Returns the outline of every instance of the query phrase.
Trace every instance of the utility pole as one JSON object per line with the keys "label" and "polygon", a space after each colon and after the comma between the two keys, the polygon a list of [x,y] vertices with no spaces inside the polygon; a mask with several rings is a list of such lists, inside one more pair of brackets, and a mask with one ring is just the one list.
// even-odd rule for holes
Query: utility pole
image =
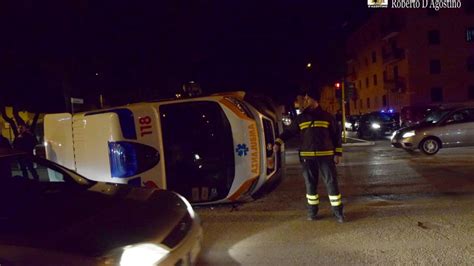
{"label": "utility pole", "polygon": [[100,94],[99,97],[100,110],[101,109],[105,108],[104,107],[103,94]]}
{"label": "utility pole", "polygon": [[342,121],[343,137],[343,141],[345,144],[346,140],[346,133],[345,122],[346,118],[345,111],[345,80],[343,77],[341,87],[341,96],[342,114]]}

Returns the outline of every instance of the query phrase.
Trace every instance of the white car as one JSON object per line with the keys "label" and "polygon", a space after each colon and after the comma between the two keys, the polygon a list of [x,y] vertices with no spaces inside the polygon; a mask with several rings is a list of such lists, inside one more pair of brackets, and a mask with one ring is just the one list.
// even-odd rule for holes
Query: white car
{"label": "white car", "polygon": [[147,188],[140,188],[117,184],[108,184],[89,180],[70,170],[49,161],[22,153],[0,150],[0,265],[7,265],[191,265],[195,262],[201,247],[202,237],[202,230],[199,220],[188,201],[174,192]]}

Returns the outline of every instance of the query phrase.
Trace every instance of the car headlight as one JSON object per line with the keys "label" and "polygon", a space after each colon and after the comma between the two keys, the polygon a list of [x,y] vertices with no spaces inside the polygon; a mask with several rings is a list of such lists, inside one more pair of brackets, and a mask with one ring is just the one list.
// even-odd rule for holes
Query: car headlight
{"label": "car headlight", "polygon": [[120,260],[120,266],[138,265],[145,266],[158,264],[161,260],[165,258],[170,251],[158,245],[153,244],[149,243],[134,245],[125,247]]}
{"label": "car headlight", "polygon": [[287,117],[283,117],[282,120],[283,124],[286,126],[287,126],[291,125],[292,121],[291,118]]}
{"label": "car headlight", "polygon": [[381,127],[379,123],[372,123],[372,125],[371,125],[373,129],[380,129]]}
{"label": "car headlight", "polygon": [[404,133],[402,136],[402,138],[407,138],[415,136],[415,131],[411,131]]}

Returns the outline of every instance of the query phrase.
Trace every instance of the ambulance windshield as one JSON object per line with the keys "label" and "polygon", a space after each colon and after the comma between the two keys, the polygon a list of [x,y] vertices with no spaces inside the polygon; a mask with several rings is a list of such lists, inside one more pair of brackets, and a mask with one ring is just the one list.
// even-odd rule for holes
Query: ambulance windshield
{"label": "ambulance windshield", "polygon": [[232,185],[235,170],[232,133],[230,124],[224,112],[217,103],[208,101],[177,103],[163,105],[159,107],[163,137],[167,182],[167,188],[179,193],[194,202],[215,201],[226,197]]}

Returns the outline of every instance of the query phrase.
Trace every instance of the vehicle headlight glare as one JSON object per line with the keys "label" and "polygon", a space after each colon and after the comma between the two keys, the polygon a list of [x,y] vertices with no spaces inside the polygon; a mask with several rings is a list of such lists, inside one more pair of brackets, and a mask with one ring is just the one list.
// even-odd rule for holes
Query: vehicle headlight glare
{"label": "vehicle headlight glare", "polygon": [[411,131],[404,133],[402,136],[402,138],[407,138],[415,136],[415,131]]}
{"label": "vehicle headlight glare", "polygon": [[183,196],[179,195],[178,195],[181,200],[183,201],[186,206],[188,212],[191,217],[193,218],[195,217],[195,213],[193,208],[191,204],[190,204],[188,200],[186,200]]}
{"label": "vehicle headlight glare", "polygon": [[394,131],[393,134],[392,134],[390,139],[396,138],[394,137],[397,135],[398,131]]}
{"label": "vehicle headlight glare", "polygon": [[138,265],[142,266],[155,265],[167,255],[169,251],[157,245],[153,244],[138,244],[140,245],[135,245],[127,247],[124,250],[121,257],[120,264],[121,266]]}
{"label": "vehicle headlight glare", "polygon": [[373,129],[380,129],[381,128],[380,124],[376,123],[372,123],[372,125],[371,125]]}

